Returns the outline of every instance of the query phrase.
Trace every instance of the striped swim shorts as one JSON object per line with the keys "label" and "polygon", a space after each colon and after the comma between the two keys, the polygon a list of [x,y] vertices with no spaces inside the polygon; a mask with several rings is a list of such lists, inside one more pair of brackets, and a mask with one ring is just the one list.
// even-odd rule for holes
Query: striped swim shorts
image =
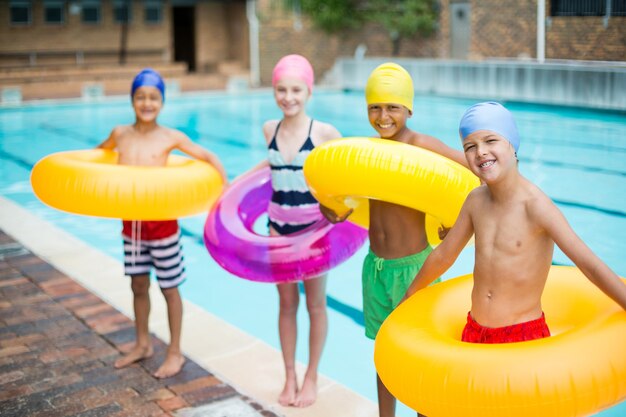
{"label": "striped swim shorts", "polygon": [[156,277],[161,289],[177,287],[186,279],[184,260],[180,238],[180,232],[178,229],[174,234],[168,237],[150,240],[136,239],[135,240],[123,234],[124,248],[124,266],[125,274],[131,276],[150,274],[152,268],[154,268]]}

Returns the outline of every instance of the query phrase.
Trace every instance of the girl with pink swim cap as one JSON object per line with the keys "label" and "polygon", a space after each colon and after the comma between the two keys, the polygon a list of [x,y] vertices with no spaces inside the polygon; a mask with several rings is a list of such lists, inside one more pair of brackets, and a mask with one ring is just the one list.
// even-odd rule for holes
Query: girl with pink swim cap
{"label": "girl with pink swim cap", "polygon": [[[283,113],[283,120],[270,120],[264,123],[263,132],[268,148],[268,158],[255,168],[270,167],[273,193],[268,210],[270,236],[287,235],[304,229],[322,218],[319,205],[309,191],[302,170],[305,159],[313,148],[329,140],[342,137],[339,131],[331,125],[312,119],[306,112],[306,104],[313,91],[314,79],[313,68],[307,59],[300,55],[287,55],[279,60],[273,71],[272,82],[276,104]],[[327,333],[328,324],[326,300],[326,275],[302,281],[306,295],[306,304],[310,320],[309,345],[309,362],[302,386],[298,387],[295,368],[295,356],[297,333],[297,312],[300,299],[298,282],[281,283],[277,284],[280,305],[279,312],[279,333],[285,369],[286,381],[277,401],[284,406],[306,407],[314,403],[317,397],[317,386],[318,368]]]}

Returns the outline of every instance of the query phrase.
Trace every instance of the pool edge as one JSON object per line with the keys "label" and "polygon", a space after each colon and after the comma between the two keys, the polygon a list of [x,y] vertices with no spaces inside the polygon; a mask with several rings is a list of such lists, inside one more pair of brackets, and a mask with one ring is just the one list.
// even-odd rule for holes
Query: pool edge
{"label": "pool edge", "polygon": [[[281,407],[276,401],[283,378],[281,353],[263,341],[250,335],[184,299],[183,336],[182,343],[184,354],[240,391],[260,402],[269,409],[287,417],[341,416],[352,417],[374,417],[377,413],[377,407],[375,403],[324,375],[320,375],[318,400],[313,406],[306,408]],[[11,200],[0,196],[0,227],[34,253],[85,287],[124,314],[132,318],[132,295],[122,279],[122,264],[104,253],[31,213]],[[151,331],[164,341],[169,340],[164,301],[156,285],[152,285],[152,310],[150,325]],[[298,367],[304,371],[304,366],[299,363]]]}

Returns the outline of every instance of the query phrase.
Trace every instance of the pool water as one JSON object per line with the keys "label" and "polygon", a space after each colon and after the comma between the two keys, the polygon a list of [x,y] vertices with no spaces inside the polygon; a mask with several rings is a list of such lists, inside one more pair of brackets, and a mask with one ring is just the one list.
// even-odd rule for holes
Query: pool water
{"label": "pool water", "polygon": [[[506,106],[515,114],[522,139],[519,154],[521,172],[552,198],[584,241],[618,274],[626,277],[626,144],[626,114],[510,103]],[[52,152],[90,148],[104,140],[115,125],[133,123],[134,117],[128,98],[119,98],[99,103],[58,103],[0,110],[0,194],[121,261],[120,221],[65,214],[45,206],[33,195],[29,181],[30,170],[36,161]],[[269,90],[243,95],[211,94],[168,98],[159,119],[161,124],[181,130],[198,143],[218,154],[232,179],[267,157],[261,126],[264,121],[281,115]],[[180,220],[189,280],[180,288],[184,298],[279,349],[277,325],[278,297],[274,286],[235,278],[220,268],[209,256],[202,241],[204,214]],[[328,284],[329,334],[319,371],[376,402],[373,342],[365,338],[363,328],[360,274],[361,263],[366,251],[365,246],[351,259],[330,273]],[[336,126],[344,136],[367,136],[375,134],[367,121],[363,92],[316,91],[308,107],[309,114]],[[460,117],[473,100],[418,96],[409,127],[437,137],[460,150],[457,130]],[[473,263],[472,247],[465,250],[452,268],[444,275],[445,279],[471,272]],[[306,363],[308,324],[303,303],[299,315],[298,361]],[[604,417],[626,415],[626,402],[600,414]],[[572,265],[568,258],[556,249],[553,263]],[[397,415],[414,416],[414,412],[401,406]],[[119,285],[128,285],[121,276]]]}

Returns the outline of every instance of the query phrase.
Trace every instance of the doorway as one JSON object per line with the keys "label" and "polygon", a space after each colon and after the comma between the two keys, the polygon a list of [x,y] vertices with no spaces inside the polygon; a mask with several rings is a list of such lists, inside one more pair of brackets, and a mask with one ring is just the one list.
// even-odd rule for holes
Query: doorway
{"label": "doorway", "polygon": [[453,59],[467,59],[469,52],[471,31],[470,28],[470,4],[467,2],[459,2],[450,4],[450,33],[450,57]]}
{"label": "doorway", "polygon": [[190,72],[194,72],[196,68],[195,37],[195,31],[194,6],[173,7],[172,11],[173,19],[173,29],[174,61],[187,63]]}

